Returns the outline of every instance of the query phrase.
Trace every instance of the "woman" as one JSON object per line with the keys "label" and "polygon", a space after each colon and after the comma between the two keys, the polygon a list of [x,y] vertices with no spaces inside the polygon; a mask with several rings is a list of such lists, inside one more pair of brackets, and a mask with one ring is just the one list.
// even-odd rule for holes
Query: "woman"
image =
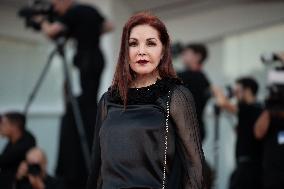
{"label": "woman", "polygon": [[160,188],[179,189],[201,189],[205,188],[203,173],[204,158],[199,136],[195,110],[191,94],[178,80],[174,71],[170,51],[170,40],[165,26],[158,18],[147,13],[138,13],[130,18],[124,27],[122,37],[121,48],[112,86],[102,97],[99,104],[95,133],[91,171],[88,181],[88,189],[139,189],[156,189]]}

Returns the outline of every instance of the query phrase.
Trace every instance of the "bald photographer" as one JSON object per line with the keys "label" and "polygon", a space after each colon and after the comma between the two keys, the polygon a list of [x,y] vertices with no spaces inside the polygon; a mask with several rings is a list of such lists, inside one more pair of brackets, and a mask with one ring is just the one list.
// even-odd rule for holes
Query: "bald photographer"
{"label": "bald photographer", "polygon": [[16,189],[63,189],[63,185],[61,181],[59,180],[54,178],[47,174],[47,159],[45,153],[40,149],[36,147],[34,147],[27,152],[25,160],[21,162],[20,166],[18,168],[16,176]]}

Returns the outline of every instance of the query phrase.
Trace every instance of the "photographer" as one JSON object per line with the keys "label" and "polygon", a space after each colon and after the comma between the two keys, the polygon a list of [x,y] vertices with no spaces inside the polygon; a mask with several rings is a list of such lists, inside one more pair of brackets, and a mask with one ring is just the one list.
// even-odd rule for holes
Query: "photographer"
{"label": "photographer", "polygon": [[[104,66],[104,58],[100,48],[100,38],[103,34],[113,30],[113,25],[102,16],[97,9],[88,5],[79,4],[72,0],[52,0],[53,10],[59,15],[59,19],[55,22],[50,22],[41,15],[34,16],[33,20],[39,24],[41,29],[44,34],[55,40],[58,36],[63,35],[74,40],[76,43],[76,52],[73,61],[74,65],[79,69],[80,75],[81,95],[77,98],[83,123],[89,150],[91,149],[93,139],[97,102],[97,98],[100,81]],[[77,130],[73,110],[70,102],[66,99],[66,109],[61,121],[61,128],[59,152],[57,169],[56,170],[57,176],[61,177],[65,180],[65,184],[68,189],[76,189],[85,188],[86,181],[88,173],[85,165],[79,136]]]}
{"label": "photographer", "polygon": [[104,59],[100,47],[100,38],[102,34],[109,32],[113,30],[113,25],[108,21],[93,7],[77,3],[72,0],[52,0],[53,10],[59,15],[56,22],[51,23],[43,16],[35,16],[33,20],[38,22],[43,33],[47,36],[53,39],[61,35],[74,39],[76,43],[76,53],[74,57],[74,65],[80,70],[80,80],[82,93],[80,97],[80,102],[84,103],[85,105],[90,104],[94,105],[97,100],[97,95],[99,87],[101,75],[104,67]]}
{"label": "photographer", "polygon": [[284,180],[283,182],[284,174],[284,162],[283,164],[284,156],[284,112],[276,112],[265,110],[261,115],[258,120],[256,124],[255,130],[255,134],[258,139],[262,139],[264,141],[263,154],[263,183],[264,189],[283,189],[284,185]]}
{"label": "photographer", "polygon": [[238,124],[236,128],[237,137],[236,146],[236,169],[233,174],[230,185],[230,189],[242,189],[261,188],[260,177],[261,179],[261,165],[262,147],[262,143],[258,140],[254,134],[254,126],[257,119],[261,113],[262,109],[261,105],[257,103],[256,98],[257,93],[258,89],[258,85],[256,81],[249,77],[244,77],[237,80],[235,90],[234,92],[238,102],[236,105],[230,102],[228,98],[220,91],[217,95],[217,103],[221,108],[226,110],[232,113],[237,115],[238,120]]}
{"label": "photographer", "polygon": [[4,137],[8,138],[8,143],[0,155],[0,188],[7,189],[12,189],[15,179],[15,175],[18,167],[21,161],[25,159],[26,152],[33,147],[36,143],[35,139],[25,128],[25,124],[26,120],[25,115],[17,112],[8,112],[2,115],[0,128],[0,135],[4,136]]}
{"label": "photographer", "polygon": [[21,163],[18,169],[16,176],[17,181],[16,184],[16,189],[63,189],[63,187],[61,183],[56,179],[48,175],[46,171],[47,161],[46,157],[44,153],[41,149],[37,148],[31,148],[33,149],[29,150],[26,156],[26,160],[22,162]]}
{"label": "photographer", "polygon": [[[283,79],[280,85],[274,87],[278,89],[276,93],[270,93],[268,100],[272,98],[272,101],[266,101],[266,108],[261,115],[257,121],[255,127],[255,135],[259,140],[263,140],[263,180],[263,189],[284,189],[284,162],[283,164],[284,157],[284,108],[283,97],[284,92],[283,87],[284,82]],[[282,54],[277,54],[275,60],[281,60],[283,65],[284,61],[284,53],[280,53]],[[283,76],[284,71],[281,69],[281,75]]]}

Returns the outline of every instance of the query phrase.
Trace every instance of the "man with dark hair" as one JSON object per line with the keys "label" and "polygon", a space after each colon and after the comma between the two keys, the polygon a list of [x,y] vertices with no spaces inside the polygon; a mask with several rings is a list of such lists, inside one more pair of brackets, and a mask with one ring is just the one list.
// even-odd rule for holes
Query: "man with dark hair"
{"label": "man with dark hair", "polygon": [[253,94],[251,95],[255,97],[257,95],[258,89],[258,85],[256,81],[252,78],[248,77],[244,77],[239,79],[235,82],[238,84],[242,86],[242,88],[247,89]]}
{"label": "man with dark hair", "polygon": [[237,115],[238,120],[238,124],[236,128],[237,139],[236,144],[236,169],[233,174],[230,185],[230,189],[242,189],[261,188],[261,167],[262,145],[261,141],[257,140],[257,139],[254,133],[254,126],[258,117],[262,111],[262,107],[257,101],[257,96],[258,86],[257,81],[250,77],[244,77],[236,80],[236,84],[234,92],[236,98],[238,102],[237,105],[232,103],[220,92],[218,93],[217,98],[217,103],[221,108],[226,110],[232,113]]}
{"label": "man with dark hair", "polygon": [[206,47],[202,44],[188,44],[184,49],[182,53],[182,59],[186,69],[182,72],[177,74],[183,81],[185,85],[192,93],[196,104],[197,118],[199,122],[200,131],[202,142],[205,137],[205,131],[203,119],[203,113],[207,102],[210,97],[210,83],[208,79],[202,69],[206,59],[208,55]]}
{"label": "man with dark hair", "polygon": [[[211,86],[209,81],[203,70],[204,63],[208,56],[207,48],[203,44],[199,44],[190,44],[185,47],[182,52],[182,57],[183,63],[185,67],[185,71],[178,73],[178,75],[183,81],[185,85],[191,92],[193,96],[195,103],[196,107],[197,119],[199,123],[199,127],[202,142],[204,139],[206,134],[205,132],[205,128],[203,120],[203,115],[206,104],[211,95]],[[206,163],[206,170],[208,173],[208,189],[212,188],[213,181],[214,177],[214,172],[210,167],[208,163]]]}
{"label": "man with dark hair", "polygon": [[9,141],[4,150],[0,156],[0,188],[11,189],[15,180],[15,175],[18,167],[21,161],[25,159],[26,152],[33,147],[36,143],[35,139],[25,128],[26,120],[25,115],[17,112],[9,112],[2,115],[2,119],[0,127],[0,135],[7,137]]}

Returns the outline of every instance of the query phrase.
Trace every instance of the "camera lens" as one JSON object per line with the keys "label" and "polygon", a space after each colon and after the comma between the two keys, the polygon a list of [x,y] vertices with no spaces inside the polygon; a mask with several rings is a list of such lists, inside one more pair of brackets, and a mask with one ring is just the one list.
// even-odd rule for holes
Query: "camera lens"
{"label": "camera lens", "polygon": [[28,173],[32,175],[36,176],[40,175],[41,171],[41,168],[39,164],[29,164],[28,167]]}

